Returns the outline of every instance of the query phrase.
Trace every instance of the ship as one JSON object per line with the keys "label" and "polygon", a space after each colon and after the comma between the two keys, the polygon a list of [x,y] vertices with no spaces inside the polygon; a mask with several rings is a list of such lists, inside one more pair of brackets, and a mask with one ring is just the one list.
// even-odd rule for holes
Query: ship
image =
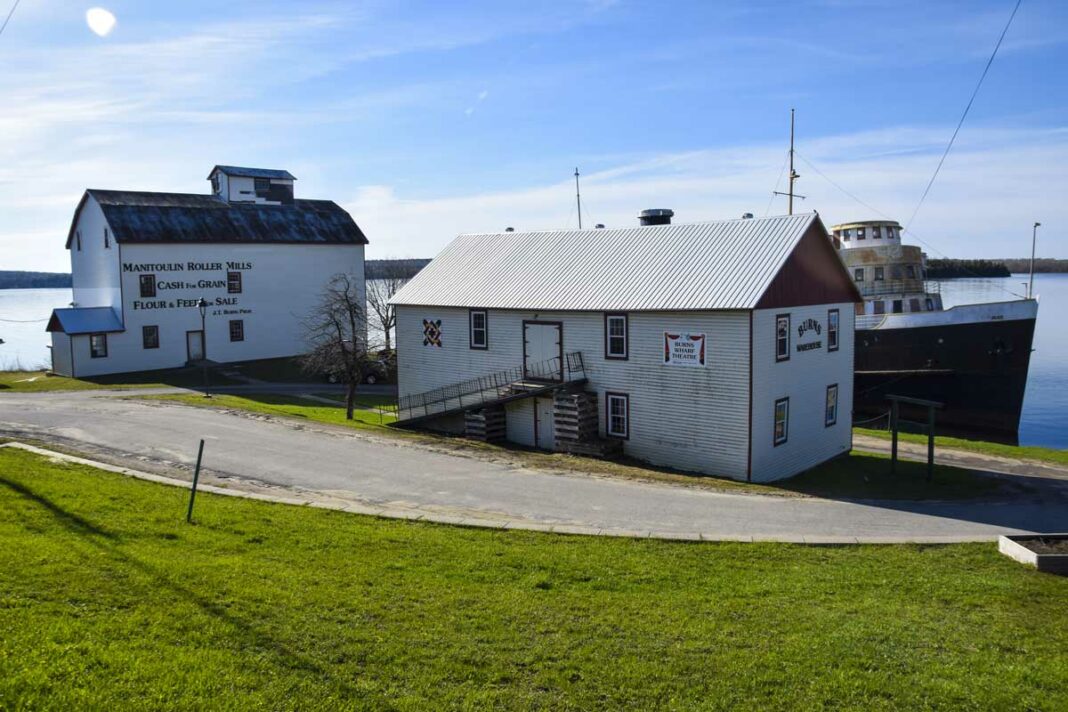
{"label": "ship", "polygon": [[[925,257],[920,247],[902,244],[900,223],[890,220],[870,220],[832,225],[830,236],[864,301],[856,305],[855,336],[854,423],[885,426],[890,394],[936,401],[944,405],[936,414],[937,434],[1017,444],[1039,300],[1031,297],[992,303],[981,303],[943,307],[939,283],[927,280]],[[925,424],[927,413],[902,404],[900,419]]]}

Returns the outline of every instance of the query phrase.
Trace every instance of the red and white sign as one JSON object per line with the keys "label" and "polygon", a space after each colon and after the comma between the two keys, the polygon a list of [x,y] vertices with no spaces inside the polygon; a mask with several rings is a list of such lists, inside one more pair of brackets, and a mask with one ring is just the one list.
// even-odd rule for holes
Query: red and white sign
{"label": "red and white sign", "polygon": [[664,332],[664,364],[669,365],[695,367],[704,367],[706,363],[706,337],[704,333],[697,334]]}

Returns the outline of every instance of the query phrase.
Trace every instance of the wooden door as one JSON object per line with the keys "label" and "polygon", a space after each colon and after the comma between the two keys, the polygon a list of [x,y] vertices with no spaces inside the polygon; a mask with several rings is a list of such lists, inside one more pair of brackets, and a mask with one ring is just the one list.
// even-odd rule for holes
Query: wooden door
{"label": "wooden door", "polygon": [[524,321],[524,376],[529,379],[551,381],[563,381],[562,323],[557,322]]}

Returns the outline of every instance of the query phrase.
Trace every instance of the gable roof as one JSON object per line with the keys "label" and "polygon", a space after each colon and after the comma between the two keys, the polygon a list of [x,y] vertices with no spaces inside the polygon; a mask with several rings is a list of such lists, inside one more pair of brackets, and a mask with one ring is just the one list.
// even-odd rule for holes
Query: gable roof
{"label": "gable roof", "polygon": [[215,165],[208,177],[209,181],[218,171],[232,176],[258,178],[268,178],[288,180],[296,180],[296,178],[286,170],[268,169],[223,165]]}
{"label": "gable roof", "polygon": [[70,248],[81,211],[90,196],[98,202],[117,243],[287,243],[330,244],[368,244],[368,240],[348,213],[333,201],[297,199],[291,204],[230,203],[213,195],[88,189],[78,205],[68,235],[66,246]]}
{"label": "gable roof", "polygon": [[[745,310],[755,308],[803,237],[811,231],[826,241],[826,231],[817,214],[616,229],[468,234],[459,236],[392,298],[393,304],[539,310],[648,311],[699,310]],[[826,270],[847,276],[832,247],[826,253]],[[848,301],[861,299],[851,285]]]}
{"label": "gable roof", "polygon": [[124,331],[124,327],[113,310],[109,307],[78,307],[54,309],[46,327],[46,332],[61,332],[70,335],[93,333],[108,333]]}

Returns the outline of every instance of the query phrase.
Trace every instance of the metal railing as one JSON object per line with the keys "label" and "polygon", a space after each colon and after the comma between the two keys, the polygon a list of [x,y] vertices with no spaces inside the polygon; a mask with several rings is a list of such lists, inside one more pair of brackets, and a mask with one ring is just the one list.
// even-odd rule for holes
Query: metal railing
{"label": "metal railing", "polygon": [[936,281],[927,281],[919,279],[901,279],[899,280],[881,280],[857,282],[856,285],[862,296],[867,297],[887,295],[929,293],[940,293],[940,283]]}
{"label": "metal railing", "polygon": [[403,420],[477,406],[516,394],[515,384],[526,381],[543,381],[549,383],[564,383],[585,378],[584,363],[581,352],[573,352],[541,362],[514,367],[476,378],[424,392],[400,397],[397,406],[397,419]]}

